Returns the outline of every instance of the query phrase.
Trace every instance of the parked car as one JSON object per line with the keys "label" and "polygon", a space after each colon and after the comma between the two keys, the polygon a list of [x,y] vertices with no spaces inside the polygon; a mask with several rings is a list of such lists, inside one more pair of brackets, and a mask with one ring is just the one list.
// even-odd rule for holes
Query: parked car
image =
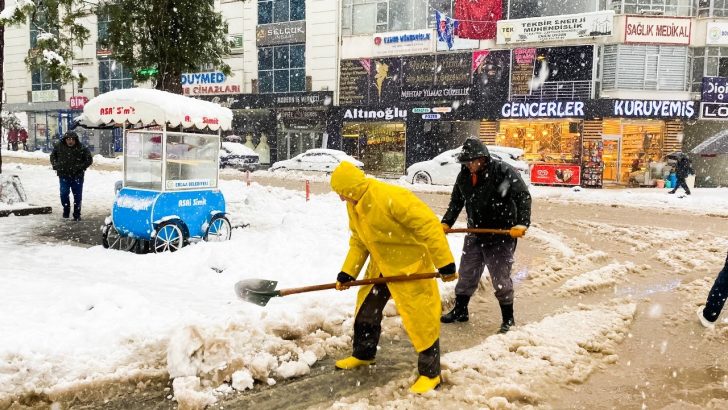
{"label": "parked car", "polygon": [[290,159],[276,162],[271,166],[270,171],[294,170],[301,171],[331,172],[343,161],[349,162],[360,168],[363,168],[363,163],[348,155],[342,151],[329,149],[311,149]]}
{"label": "parked car", "polygon": [[[457,161],[462,147],[446,151],[429,160],[416,163],[407,168],[406,173],[406,180],[411,183],[431,184],[438,185],[453,185],[457,176],[461,169],[461,164]],[[490,153],[491,157],[504,162],[510,165],[518,171],[527,185],[530,185],[530,169],[528,164],[522,160],[523,150],[518,148],[495,146],[487,146]]]}
{"label": "parked car", "polygon": [[233,142],[222,142],[219,153],[220,159],[220,168],[233,168],[242,171],[254,171],[258,169],[259,165],[259,155],[251,149],[242,144]]}

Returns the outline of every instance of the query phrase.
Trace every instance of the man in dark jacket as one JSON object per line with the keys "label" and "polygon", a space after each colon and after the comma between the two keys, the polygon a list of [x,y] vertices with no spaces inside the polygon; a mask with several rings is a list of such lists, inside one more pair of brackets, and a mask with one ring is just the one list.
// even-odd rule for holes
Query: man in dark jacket
{"label": "man in dark jacket", "polygon": [[491,157],[485,145],[477,139],[471,138],[464,143],[459,159],[463,166],[456,179],[448,209],[442,220],[443,229],[447,230],[455,223],[462,208],[466,208],[468,228],[485,228],[510,230],[510,235],[478,234],[468,234],[465,238],[459,269],[460,277],[455,289],[456,302],[453,310],[441,317],[442,323],[464,322],[469,319],[467,307],[470,299],[477,287],[486,265],[502,312],[502,323],[498,333],[505,333],[515,324],[513,312],[514,293],[512,281],[510,277],[517,237],[523,236],[530,223],[531,197],[527,187],[518,172],[509,165]]}
{"label": "man in dark jacket", "polygon": [[689,175],[694,175],[695,173],[693,169],[690,161],[686,154],[682,154],[677,161],[676,170],[677,181],[676,185],[671,192],[669,191],[670,194],[674,194],[679,187],[683,187],[687,195],[691,194],[689,187],[687,184],[686,179]]}
{"label": "man in dark jacket", "polygon": [[65,133],[62,140],[55,145],[50,157],[51,165],[58,175],[60,184],[60,193],[61,203],[63,207],[63,218],[69,218],[70,210],[70,202],[69,191],[73,193],[74,200],[73,217],[74,221],[79,221],[81,217],[81,210],[82,194],[85,170],[91,165],[93,161],[92,156],[89,150],[79,142],[78,134],[70,131]]}

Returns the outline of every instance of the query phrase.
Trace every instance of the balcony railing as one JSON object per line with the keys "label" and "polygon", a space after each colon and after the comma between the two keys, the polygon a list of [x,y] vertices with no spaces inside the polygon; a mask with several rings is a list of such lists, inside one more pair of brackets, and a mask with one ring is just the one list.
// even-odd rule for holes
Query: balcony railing
{"label": "balcony railing", "polygon": [[593,98],[594,81],[588,80],[582,81],[561,81],[545,82],[537,89],[531,90],[530,94],[511,94],[511,100],[520,101],[549,100],[572,100],[589,99]]}

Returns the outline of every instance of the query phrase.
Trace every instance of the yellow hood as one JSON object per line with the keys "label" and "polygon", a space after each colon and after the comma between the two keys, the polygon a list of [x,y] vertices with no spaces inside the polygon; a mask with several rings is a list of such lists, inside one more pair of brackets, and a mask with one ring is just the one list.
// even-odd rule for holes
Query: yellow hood
{"label": "yellow hood", "polygon": [[364,172],[349,162],[343,161],[333,172],[331,176],[331,186],[333,191],[347,198],[359,201],[368,188],[369,184]]}

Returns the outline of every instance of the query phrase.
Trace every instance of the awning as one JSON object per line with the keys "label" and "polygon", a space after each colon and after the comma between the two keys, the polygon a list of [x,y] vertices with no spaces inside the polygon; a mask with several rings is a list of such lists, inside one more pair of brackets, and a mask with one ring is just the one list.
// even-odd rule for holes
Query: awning
{"label": "awning", "polygon": [[81,125],[92,127],[114,124],[122,124],[161,125],[166,124],[170,127],[178,127],[216,130],[220,129],[225,130],[230,130],[233,115],[230,109],[222,107],[218,104],[154,89],[140,88],[133,88],[110,91],[90,100],[84,107],[83,114],[76,119]]}

